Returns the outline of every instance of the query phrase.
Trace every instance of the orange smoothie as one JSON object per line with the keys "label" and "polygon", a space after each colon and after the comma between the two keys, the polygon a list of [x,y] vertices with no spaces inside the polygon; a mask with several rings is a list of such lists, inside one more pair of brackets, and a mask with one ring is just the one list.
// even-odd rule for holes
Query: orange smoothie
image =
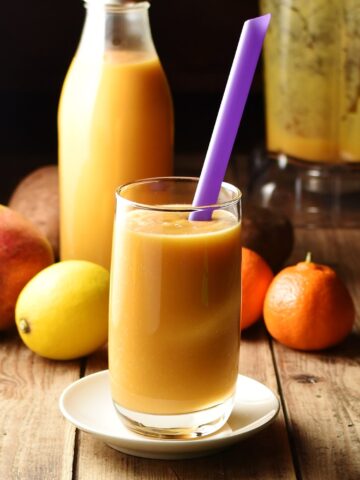
{"label": "orange smoothie", "polygon": [[188,221],[188,213],[176,212],[135,210],[118,214],[115,222],[111,274],[109,337],[109,365],[113,400],[123,408],[134,411],[160,415],[188,413],[212,407],[225,401],[233,395],[238,374],[240,289],[240,224],[229,211],[214,211],[212,221]]}
{"label": "orange smoothie", "polygon": [[327,0],[297,1],[260,0],[260,10],[264,13],[271,12],[272,18],[264,45],[266,105],[267,145],[269,151],[276,154],[283,153],[298,159],[318,163],[360,162],[360,134],[359,66],[357,60],[360,54],[360,45],[356,31],[360,18],[359,4],[356,9],[353,2],[338,0],[331,2]]}
{"label": "orange smoothie", "polygon": [[145,177],[170,175],[172,170],[173,117],[170,93],[161,65],[155,53],[117,51],[104,53],[104,57],[87,53],[75,57],[64,84],[59,107],[58,125],[59,129],[59,153],[61,213],[61,259],[79,258],[95,262],[109,268],[110,264],[115,188],[121,184]]}

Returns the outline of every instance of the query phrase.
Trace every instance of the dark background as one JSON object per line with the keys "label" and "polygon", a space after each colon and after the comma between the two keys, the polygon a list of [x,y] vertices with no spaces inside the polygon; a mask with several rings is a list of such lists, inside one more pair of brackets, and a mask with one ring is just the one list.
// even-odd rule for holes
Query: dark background
{"label": "dark background", "polygon": [[[57,105],[63,80],[80,37],[85,11],[81,0],[63,0],[56,2],[49,0],[24,1],[20,0],[14,2],[3,2],[0,20],[0,63],[2,67],[0,78],[0,158],[5,168],[1,168],[0,181],[0,201],[5,201],[20,178],[36,167],[57,161],[57,142],[56,123]],[[258,1],[222,0],[190,1],[152,0],[150,11],[150,21],[155,44],[169,81],[173,96],[175,111],[175,153],[205,152],[212,130],[242,26],[246,19],[258,15]],[[257,71],[240,129],[234,151],[249,154],[264,138],[264,123],[261,64]]]}

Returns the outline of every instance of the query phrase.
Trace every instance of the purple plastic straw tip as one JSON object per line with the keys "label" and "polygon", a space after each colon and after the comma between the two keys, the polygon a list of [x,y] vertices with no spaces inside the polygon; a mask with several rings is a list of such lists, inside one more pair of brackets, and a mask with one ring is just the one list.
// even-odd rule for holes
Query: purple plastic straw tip
{"label": "purple plastic straw tip", "polygon": [[[266,33],[270,22],[271,15],[268,14],[245,21],[240,37],[238,45],[218,114],[194,198],[192,207],[216,204],[237,133],[249,92]],[[212,209],[193,212],[190,216],[190,220],[211,220]]]}

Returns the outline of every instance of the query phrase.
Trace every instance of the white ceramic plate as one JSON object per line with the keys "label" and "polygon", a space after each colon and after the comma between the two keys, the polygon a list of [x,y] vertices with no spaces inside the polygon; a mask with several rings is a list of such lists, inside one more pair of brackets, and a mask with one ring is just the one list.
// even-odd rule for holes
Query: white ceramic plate
{"label": "white ceramic plate", "polygon": [[247,377],[239,375],[237,383],[237,391],[234,409],[228,421],[220,430],[213,434],[202,438],[185,440],[159,439],[147,437],[133,433],[124,426],[116,412],[111,399],[108,369],[85,377],[69,385],[62,393],[59,403],[60,409],[65,418],[78,428],[93,435],[102,440],[110,446],[124,453],[146,458],[173,459],[197,457],[217,452],[251,435],[267,426],[276,416],[280,407],[278,399],[270,389],[259,382]]}

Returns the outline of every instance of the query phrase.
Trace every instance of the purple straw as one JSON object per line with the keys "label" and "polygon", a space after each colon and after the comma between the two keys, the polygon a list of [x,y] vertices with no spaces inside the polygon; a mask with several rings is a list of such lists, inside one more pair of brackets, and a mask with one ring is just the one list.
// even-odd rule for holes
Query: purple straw
{"label": "purple straw", "polygon": [[[225,90],[207,152],[192,206],[203,206],[216,204],[239,126],[263,43],[270,21],[271,15],[267,14],[246,21],[243,27]],[[191,213],[190,220],[211,220],[212,208]]]}

